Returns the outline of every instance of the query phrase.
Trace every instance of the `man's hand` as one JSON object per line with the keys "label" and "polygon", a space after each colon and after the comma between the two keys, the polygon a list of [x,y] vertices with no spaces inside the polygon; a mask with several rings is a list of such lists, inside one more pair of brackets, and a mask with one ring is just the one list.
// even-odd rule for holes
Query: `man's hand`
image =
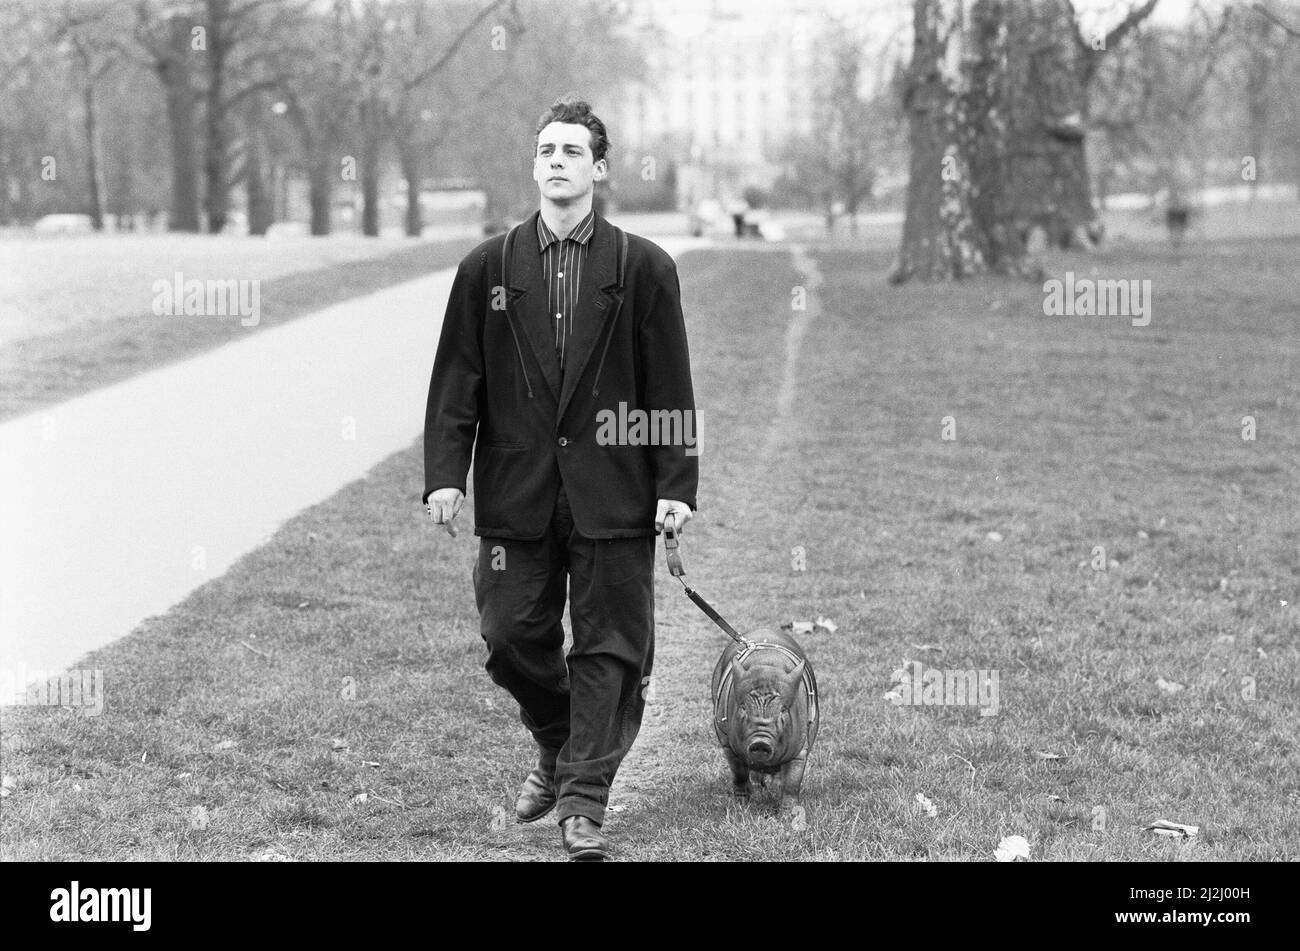
{"label": "man's hand", "polygon": [[690,506],[683,502],[666,499],[658,500],[655,525],[657,531],[663,531],[665,518],[671,513],[673,517],[673,528],[680,535],[686,524],[694,516]]}
{"label": "man's hand", "polygon": [[444,525],[447,531],[452,537],[456,537],[459,533],[452,521],[459,513],[464,502],[464,494],[457,488],[441,488],[430,494],[426,503],[426,509],[435,524]]}

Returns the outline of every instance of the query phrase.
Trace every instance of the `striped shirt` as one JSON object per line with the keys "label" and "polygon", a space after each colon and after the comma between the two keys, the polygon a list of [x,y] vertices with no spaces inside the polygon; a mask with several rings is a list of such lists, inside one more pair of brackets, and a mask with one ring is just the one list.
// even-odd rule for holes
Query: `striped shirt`
{"label": "striped shirt", "polygon": [[544,274],[548,290],[548,305],[555,324],[555,346],[561,369],[564,369],[566,345],[572,334],[581,276],[594,228],[594,210],[586,215],[564,239],[559,239],[547,225],[539,213],[537,220],[537,229]]}

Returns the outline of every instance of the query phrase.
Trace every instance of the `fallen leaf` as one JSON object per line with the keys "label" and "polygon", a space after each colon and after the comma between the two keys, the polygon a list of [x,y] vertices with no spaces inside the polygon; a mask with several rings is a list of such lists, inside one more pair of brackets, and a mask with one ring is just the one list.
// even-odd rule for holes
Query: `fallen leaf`
{"label": "fallen leaf", "polygon": [[140,760],[141,763],[145,763],[148,755],[147,750],[142,752]]}
{"label": "fallen leaf", "polygon": [[348,748],[348,743],[344,740],[340,738],[333,738],[331,741],[331,749],[335,751],[343,750]]}
{"label": "fallen leaf", "polygon": [[1186,838],[1197,835],[1199,831],[1199,826],[1187,825],[1160,819],[1145,827],[1144,831],[1150,831],[1162,836]]}
{"label": "fallen leaf", "polygon": [[813,623],[806,621],[794,621],[790,623],[790,628],[794,634],[798,635],[803,634],[811,634],[813,630]]}
{"label": "fallen leaf", "polygon": [[10,796],[16,787],[16,783],[15,778],[9,775],[4,775],[0,781],[0,798],[4,798]]}
{"label": "fallen leaf", "polygon": [[351,802],[353,804],[363,804],[367,802],[369,797],[365,791],[352,797]]}
{"label": "fallen leaf", "polygon": [[260,862],[287,862],[292,861],[289,857],[280,852],[276,851],[272,849],[268,849],[254,856],[253,861]]}
{"label": "fallen leaf", "polygon": [[924,794],[918,792],[915,796],[915,802],[919,810],[930,818],[937,818],[937,809],[931,800],[927,798]]}
{"label": "fallen leaf", "polygon": [[1065,759],[1063,755],[1048,751],[1040,750],[1036,750],[1035,755],[1040,759],[1046,761],[1055,761]]}
{"label": "fallen leaf", "polygon": [[911,644],[916,649],[922,651],[929,651],[941,653],[945,650],[942,646],[930,644],[926,643],[927,644]]}
{"label": "fallen leaf", "polygon": [[361,765],[365,767],[378,768],[380,767],[380,763],[376,761],[362,761]]}
{"label": "fallen leaf", "polygon": [[493,807],[493,813],[490,822],[490,827],[495,830],[501,830],[507,826],[508,820],[505,808],[499,804]]}
{"label": "fallen leaf", "polygon": [[903,699],[903,685],[899,683],[881,697],[886,701],[897,705],[901,703]]}
{"label": "fallen leaf", "polygon": [[1156,682],[1156,686],[1162,691],[1168,694],[1175,694],[1184,690],[1186,685],[1176,682],[1168,681],[1161,677]]}
{"label": "fallen leaf", "polygon": [[175,779],[180,780],[190,778],[192,774],[189,772],[184,772],[176,775]]}
{"label": "fallen leaf", "polygon": [[1223,634],[1216,637],[1216,643],[1227,644],[1231,644],[1235,643],[1235,635],[1229,634]]}
{"label": "fallen leaf", "polygon": [[834,634],[838,627],[833,620],[819,615],[814,624],[815,627],[819,627],[824,629],[827,634]]}
{"label": "fallen leaf", "polygon": [[994,542],[1000,542],[1004,539],[1001,533],[994,531],[989,531],[986,536],[987,539]]}
{"label": "fallen leaf", "polygon": [[309,601],[302,601],[297,605],[297,609],[302,609],[308,607],[310,603]]}
{"label": "fallen leaf", "polygon": [[803,832],[807,831],[808,825],[806,811],[802,805],[793,807],[791,818],[791,829],[795,832]]}
{"label": "fallen leaf", "polygon": [[215,745],[214,750],[227,750],[237,746],[237,741],[228,739],[222,741]]}
{"label": "fallen leaf", "polygon": [[1030,857],[1030,845],[1023,836],[1013,835],[1002,839],[993,855],[997,862],[1013,862],[1019,860],[1028,861]]}

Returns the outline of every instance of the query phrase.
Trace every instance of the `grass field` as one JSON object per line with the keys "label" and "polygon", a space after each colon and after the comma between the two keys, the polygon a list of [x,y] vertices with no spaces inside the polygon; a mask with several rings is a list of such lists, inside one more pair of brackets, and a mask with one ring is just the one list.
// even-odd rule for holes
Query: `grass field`
{"label": "grass field", "polygon": [[343,233],[324,238],[296,235],[259,236],[170,233],[49,234],[20,229],[0,229],[0,298],[4,303],[4,318],[0,325],[0,344],[149,311],[152,283],[159,278],[170,279],[177,270],[194,279],[258,279],[265,282],[291,274],[322,270],[388,256],[420,246],[419,240],[389,236],[373,238]]}
{"label": "grass field", "polygon": [[[0,241],[6,265],[0,287],[7,308],[0,333],[0,419],[31,412],[119,381],[152,368],[191,356],[341,301],[452,266],[476,243],[468,239],[433,243],[379,238],[369,245],[365,239],[288,239],[267,243],[239,237],[140,236]],[[258,280],[262,312],[255,326],[243,326],[238,316],[155,316],[151,309],[153,281],[170,280],[177,271],[188,279]]]}
{"label": "grass field", "polygon": [[[1041,287],[989,279],[960,285],[888,287],[888,254],[834,248],[693,251],[679,262],[703,432],[701,511],[683,539],[689,581],[742,630],[828,616],[839,629],[800,637],[819,673],[823,725],[804,788],[807,828],[780,821],[770,794],[736,806],[709,725],[708,674],[725,640],[659,566],[656,686],[641,735],[619,778],[606,827],[622,860],[989,859],[1003,835],[1025,835],[1035,860],[1294,860],[1300,856],[1298,599],[1299,335],[1293,280],[1300,242],[1200,245],[1179,256],[1155,245],[1049,261],[1049,271],[1152,280],[1152,324],[1136,329],[1125,318],[1043,317]],[[267,544],[173,609],[85,662],[106,672],[107,708],[99,718],[37,707],[3,710],[4,859],[560,859],[554,823],[517,827],[509,811],[533,753],[509,697],[486,678],[470,581],[476,543],[432,530],[419,510],[420,459],[416,443],[322,504],[296,516]],[[905,658],[936,668],[998,671],[998,715],[962,706],[895,706],[883,698]],[[1142,829],[1157,818],[1200,826],[1192,840],[1163,839]],[[808,310],[791,310],[796,287],[809,291]],[[1245,415],[1256,418],[1257,439],[1241,439]],[[806,552],[806,571],[791,567],[796,545]],[[917,808],[917,793],[933,801],[934,818]]]}

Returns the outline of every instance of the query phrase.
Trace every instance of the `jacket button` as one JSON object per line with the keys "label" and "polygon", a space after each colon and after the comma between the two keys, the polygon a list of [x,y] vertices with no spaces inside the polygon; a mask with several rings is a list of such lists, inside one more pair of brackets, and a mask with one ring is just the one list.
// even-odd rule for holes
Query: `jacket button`
{"label": "jacket button", "polygon": [[566,437],[560,436],[557,442],[560,447],[567,447],[568,441]]}

